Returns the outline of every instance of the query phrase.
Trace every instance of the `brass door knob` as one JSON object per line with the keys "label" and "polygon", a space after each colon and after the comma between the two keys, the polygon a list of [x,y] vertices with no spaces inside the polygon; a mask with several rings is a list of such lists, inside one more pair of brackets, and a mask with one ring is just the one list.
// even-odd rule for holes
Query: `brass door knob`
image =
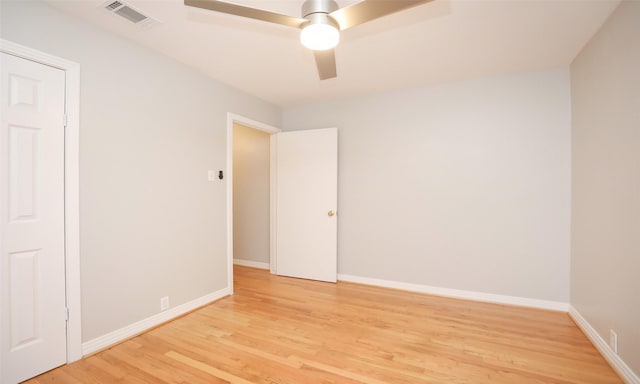
{"label": "brass door knob", "polygon": [[331,211],[327,211],[329,212],[327,213],[329,217],[331,217],[335,215],[336,214],[333,210],[329,210]]}

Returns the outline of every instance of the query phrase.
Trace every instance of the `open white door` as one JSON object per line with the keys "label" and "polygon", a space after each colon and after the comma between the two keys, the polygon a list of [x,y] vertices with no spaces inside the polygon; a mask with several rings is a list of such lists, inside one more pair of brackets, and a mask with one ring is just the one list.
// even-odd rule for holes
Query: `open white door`
{"label": "open white door", "polygon": [[276,158],[276,208],[276,229],[275,244],[276,273],[280,275],[332,282],[336,282],[337,274],[337,128],[284,132],[273,135]]}
{"label": "open white door", "polygon": [[66,363],[65,235],[64,184],[65,150],[64,146],[65,72],[61,70],[0,52],[1,81],[0,174],[0,352],[1,361],[0,382],[9,384],[19,382]]}

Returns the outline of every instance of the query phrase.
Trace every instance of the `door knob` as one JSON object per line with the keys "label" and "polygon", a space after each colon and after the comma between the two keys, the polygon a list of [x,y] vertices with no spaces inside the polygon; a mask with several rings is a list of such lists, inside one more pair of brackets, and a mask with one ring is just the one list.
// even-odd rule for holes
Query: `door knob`
{"label": "door knob", "polygon": [[335,215],[336,214],[333,210],[329,210],[331,211],[327,211],[329,212],[327,213],[329,217],[331,217]]}

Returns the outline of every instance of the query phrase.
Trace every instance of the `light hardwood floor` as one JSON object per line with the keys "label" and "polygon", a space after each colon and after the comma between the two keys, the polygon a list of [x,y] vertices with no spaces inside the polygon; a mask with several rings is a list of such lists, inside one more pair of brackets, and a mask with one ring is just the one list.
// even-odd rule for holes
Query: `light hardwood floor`
{"label": "light hardwood floor", "polygon": [[464,301],[347,283],[332,284],[273,276],[264,270],[235,266],[235,294],[100,353],[32,379],[28,383],[219,383],[417,383],[470,384],[493,383],[524,384],[528,383],[597,384],[623,383],[569,317],[563,313]]}

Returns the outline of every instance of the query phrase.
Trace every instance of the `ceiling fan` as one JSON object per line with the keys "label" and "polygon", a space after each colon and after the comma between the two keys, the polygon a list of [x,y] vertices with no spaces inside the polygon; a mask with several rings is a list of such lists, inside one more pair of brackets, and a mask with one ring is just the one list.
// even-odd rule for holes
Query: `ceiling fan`
{"label": "ceiling fan", "polygon": [[304,46],[313,50],[320,80],[333,78],[337,76],[334,47],[339,43],[339,32],[366,22],[415,6],[434,0],[365,0],[341,9],[334,0],[306,0],[302,6],[302,18],[276,13],[217,0],[184,0],[184,5],[250,18],[274,23],[301,29],[301,41]]}

